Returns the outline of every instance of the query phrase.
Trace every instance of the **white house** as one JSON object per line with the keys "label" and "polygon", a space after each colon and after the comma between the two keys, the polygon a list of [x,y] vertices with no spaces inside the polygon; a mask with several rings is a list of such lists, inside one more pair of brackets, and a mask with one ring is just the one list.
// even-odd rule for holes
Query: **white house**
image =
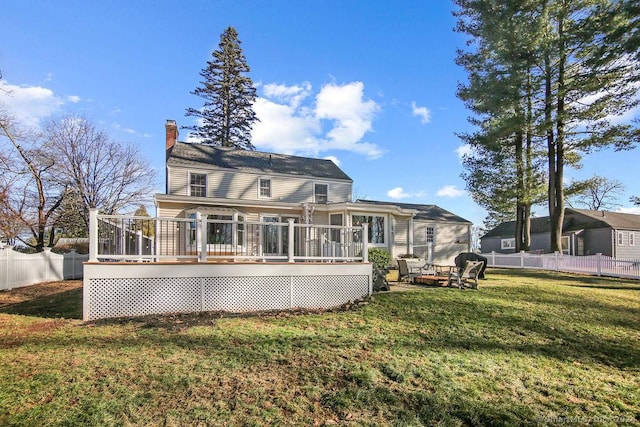
{"label": "white house", "polygon": [[[295,223],[348,226],[368,223],[369,246],[387,248],[395,258],[408,253],[431,259],[434,264],[451,264],[458,253],[470,251],[472,223],[437,206],[365,200],[352,201],[353,180],[330,160],[319,159],[263,152],[215,147],[201,144],[179,142],[177,123],[171,119],[166,121],[166,194],[155,194],[155,200],[158,217],[186,218],[202,215],[209,219],[220,220],[219,226],[210,227],[208,239],[210,243],[243,238],[239,230],[233,230],[224,221],[286,222],[292,219]],[[267,252],[279,252],[289,239],[282,235],[269,240],[270,248],[261,248]]]}

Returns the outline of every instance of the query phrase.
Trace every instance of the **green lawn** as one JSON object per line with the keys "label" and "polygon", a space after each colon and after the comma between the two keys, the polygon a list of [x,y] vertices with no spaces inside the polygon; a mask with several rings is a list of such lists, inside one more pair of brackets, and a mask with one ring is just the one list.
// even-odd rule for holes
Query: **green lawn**
{"label": "green lawn", "polygon": [[438,288],[375,295],[370,303],[349,311],[314,314],[282,314],[259,317],[224,317],[203,314],[157,317],[83,324],[80,320],[81,291],[77,290],[0,308],[0,425],[165,425],[387,425],[391,426],[450,425],[585,425],[640,425],[640,282],[541,272],[490,269],[479,291]]}

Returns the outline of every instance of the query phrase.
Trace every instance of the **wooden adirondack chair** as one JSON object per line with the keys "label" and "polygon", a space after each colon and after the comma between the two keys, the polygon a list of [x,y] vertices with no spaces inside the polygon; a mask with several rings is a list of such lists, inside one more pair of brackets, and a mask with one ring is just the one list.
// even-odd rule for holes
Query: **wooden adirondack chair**
{"label": "wooden adirondack chair", "polygon": [[483,261],[466,261],[463,267],[458,269],[454,268],[451,269],[448,278],[448,287],[455,281],[460,289],[463,289],[467,282],[472,282],[471,288],[478,289],[478,276],[483,265]]}

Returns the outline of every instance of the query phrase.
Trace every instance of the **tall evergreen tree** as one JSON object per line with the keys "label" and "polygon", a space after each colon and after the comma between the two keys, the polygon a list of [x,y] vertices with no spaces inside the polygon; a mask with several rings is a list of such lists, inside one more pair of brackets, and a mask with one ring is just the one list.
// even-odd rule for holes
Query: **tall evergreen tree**
{"label": "tall evergreen tree", "polygon": [[[486,226],[494,225],[496,220],[516,220],[516,250],[528,250],[530,245],[531,205],[539,201],[541,186],[545,184],[540,175],[539,150],[535,145],[539,143],[533,132],[535,113],[533,106],[535,79],[533,71],[535,54],[531,49],[539,28],[535,24],[535,6],[531,1],[505,1],[457,0],[460,9],[457,30],[471,36],[469,43],[470,51],[459,51],[456,62],[469,72],[469,82],[458,87],[458,96],[475,115],[468,120],[480,129],[475,133],[460,135],[463,140],[473,148],[473,156],[463,161],[467,171],[463,176],[474,199],[489,211],[490,217],[485,222]],[[522,29],[522,22],[533,23]]]}
{"label": "tall evergreen tree", "polygon": [[[455,0],[459,8],[459,30],[471,36],[470,45],[474,50],[459,56],[459,63],[469,71],[469,84],[460,91],[461,97],[476,115],[472,122],[479,125],[484,141],[513,145],[516,153],[527,152],[529,142],[533,143],[531,154],[543,148],[546,154],[547,180],[547,200],[551,225],[551,249],[560,251],[564,212],[564,167],[578,165],[582,155],[601,148],[629,149],[638,141],[638,131],[630,125],[615,122],[611,117],[622,114],[637,105],[638,62],[633,48],[638,42],[637,21],[633,14],[638,2],[599,0]],[[515,188],[523,188],[521,173],[528,173],[529,169],[525,167],[516,171]],[[507,93],[504,101],[494,102],[497,93]],[[499,124],[503,131],[495,135],[495,124]],[[519,160],[528,158],[515,155],[516,168]]]}
{"label": "tall evergreen tree", "polygon": [[250,78],[246,75],[250,70],[241,48],[237,31],[232,27],[228,27],[221,35],[218,49],[212,52],[212,58],[200,73],[203,79],[198,87],[191,93],[205,99],[203,109],[188,108],[185,116],[193,116],[199,119],[197,124],[184,127],[193,131],[193,135],[203,143],[225,147],[232,147],[251,150],[255,149],[250,140],[250,135],[253,124],[258,120],[253,108],[256,97],[256,90]]}

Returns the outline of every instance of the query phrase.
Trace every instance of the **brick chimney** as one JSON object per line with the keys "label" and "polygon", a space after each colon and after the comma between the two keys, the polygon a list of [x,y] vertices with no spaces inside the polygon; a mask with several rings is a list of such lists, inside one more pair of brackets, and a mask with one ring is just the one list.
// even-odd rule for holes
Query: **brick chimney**
{"label": "brick chimney", "polygon": [[166,127],[166,158],[168,159],[169,156],[178,139],[178,130],[177,125],[175,120],[166,120],[165,129]]}

